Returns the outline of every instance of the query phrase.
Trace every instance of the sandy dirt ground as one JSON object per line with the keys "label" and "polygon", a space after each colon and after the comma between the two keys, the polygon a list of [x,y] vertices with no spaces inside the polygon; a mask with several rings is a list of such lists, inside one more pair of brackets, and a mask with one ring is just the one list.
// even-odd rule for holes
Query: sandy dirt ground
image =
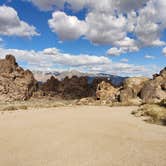
{"label": "sandy dirt ground", "polygon": [[11,112],[0,113],[0,166],[166,166],[166,127],[146,123],[139,118],[134,117],[130,114],[132,110],[137,109],[134,107],[113,107],[115,108],[98,106],[77,106],[75,107],[61,107],[61,108],[24,111]]}

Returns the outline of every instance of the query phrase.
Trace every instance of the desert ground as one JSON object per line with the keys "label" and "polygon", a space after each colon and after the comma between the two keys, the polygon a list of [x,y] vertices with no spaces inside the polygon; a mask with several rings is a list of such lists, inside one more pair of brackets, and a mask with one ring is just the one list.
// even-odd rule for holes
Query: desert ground
{"label": "desert ground", "polygon": [[131,115],[131,111],[137,109],[137,107],[117,107],[95,106],[74,106],[72,107],[64,107],[44,109],[37,109],[20,111],[4,112],[0,112],[0,165],[3,166],[166,166],[166,127],[147,123],[142,120]]}

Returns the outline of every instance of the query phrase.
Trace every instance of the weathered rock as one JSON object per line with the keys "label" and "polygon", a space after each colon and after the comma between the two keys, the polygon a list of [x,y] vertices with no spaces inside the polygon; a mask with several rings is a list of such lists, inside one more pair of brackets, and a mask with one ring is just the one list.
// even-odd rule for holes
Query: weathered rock
{"label": "weathered rock", "polygon": [[166,82],[162,84],[161,85],[162,90],[166,90]]}
{"label": "weathered rock", "polygon": [[157,103],[163,100],[164,99],[166,99],[166,84],[165,86],[166,82],[166,68],[165,68],[160,72],[161,73],[152,78],[154,79],[148,81],[143,87],[141,91],[140,96],[144,103]]}
{"label": "weathered rock", "polygon": [[104,81],[103,81],[99,84],[98,85],[96,93],[96,97],[97,99],[102,101],[106,103],[110,102],[109,103],[117,101],[117,96],[119,89],[112,86],[112,84]]}
{"label": "weathered rock", "polygon": [[155,82],[151,81],[147,83],[143,88],[141,92],[141,98],[142,98],[144,103],[155,103],[160,102],[161,99],[163,99],[164,92],[161,88],[161,87],[153,83]]}
{"label": "weathered rock", "polygon": [[123,102],[127,103],[127,102],[131,103],[134,98],[137,99],[137,97],[139,97],[140,92],[145,83],[146,82],[150,79],[143,77],[131,77],[133,78],[129,78],[125,80],[123,84],[123,88],[120,93],[120,101]]}
{"label": "weathered rock", "polygon": [[44,84],[41,85],[40,90],[44,93],[41,93],[42,95],[47,96],[52,96],[52,97],[59,94],[60,93],[59,90],[60,81],[55,78],[56,77],[51,76],[51,78],[47,80]]}
{"label": "weathered rock", "polygon": [[162,70],[161,70],[159,75],[164,78],[166,78],[166,67]]}
{"label": "weathered rock", "polygon": [[88,97],[90,92],[89,93],[90,88],[89,90],[88,80],[87,77],[80,77],[74,76],[71,78],[66,77],[64,80],[60,81],[56,79],[52,76],[48,81],[41,86],[40,90],[44,92],[42,93],[47,96],[57,96],[57,95],[64,99],[79,99],[83,98]]}
{"label": "weathered rock", "polygon": [[76,105],[92,105],[96,103],[96,100],[95,99],[91,97],[86,97],[88,98],[83,98],[75,102]]}
{"label": "weathered rock", "polygon": [[98,85],[103,81],[106,82],[111,83],[110,80],[109,81],[107,77],[96,77],[96,79],[95,77],[90,85],[90,96],[96,96],[96,93]]}
{"label": "weathered rock", "polygon": [[68,99],[79,99],[84,98],[89,96],[89,88],[88,81],[87,77],[80,77],[74,76],[70,79],[67,77],[62,81],[59,87],[61,93],[63,98]]}
{"label": "weathered rock", "polygon": [[24,71],[21,67],[20,68],[16,62],[15,57],[11,55],[7,55],[5,59],[0,60],[0,100],[4,101],[21,100],[25,100],[30,98],[35,90],[37,89],[37,83],[33,76],[32,72],[28,70]]}
{"label": "weathered rock", "polygon": [[121,90],[120,95],[120,102],[128,102],[129,100],[134,98],[134,94],[132,89],[130,88],[126,89]]}

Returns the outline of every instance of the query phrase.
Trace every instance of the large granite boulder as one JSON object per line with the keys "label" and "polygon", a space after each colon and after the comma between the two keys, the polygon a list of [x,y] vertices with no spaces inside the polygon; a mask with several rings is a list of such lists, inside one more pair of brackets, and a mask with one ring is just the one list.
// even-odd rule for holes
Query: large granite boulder
{"label": "large granite boulder", "polygon": [[109,79],[105,77],[95,77],[92,82],[91,82],[89,86],[90,86],[90,94],[89,95],[93,97],[97,96],[96,95],[96,92],[99,84],[103,81],[106,82],[111,83]]}
{"label": "large granite boulder", "polygon": [[103,81],[102,82],[98,84],[96,93],[96,97],[97,99],[103,101],[101,102],[110,103],[117,101],[117,97],[119,89],[114,87],[111,83]]}
{"label": "large granite boulder", "polygon": [[[125,81],[124,79],[123,87],[120,93],[119,100],[120,98],[120,102],[125,103],[133,103],[131,102],[136,101],[136,103],[139,103],[140,99],[139,98],[141,89],[142,89],[144,85],[149,79],[145,77],[133,77],[129,78],[128,77]],[[136,100],[133,100],[134,99]]]}
{"label": "large granite boulder", "polygon": [[164,68],[159,74],[155,74],[153,78],[154,79],[152,79],[147,82],[146,83],[143,87],[140,93],[140,96],[144,103],[156,103],[160,102],[164,99],[166,99],[166,68]]}
{"label": "large granite boulder", "polygon": [[24,70],[20,67],[18,65],[16,62],[15,57],[11,55],[7,55],[5,59],[0,60],[0,101],[7,101],[20,100],[24,100],[29,99],[32,95],[35,90],[36,92],[37,86],[37,82],[34,78],[32,72],[28,70]]}

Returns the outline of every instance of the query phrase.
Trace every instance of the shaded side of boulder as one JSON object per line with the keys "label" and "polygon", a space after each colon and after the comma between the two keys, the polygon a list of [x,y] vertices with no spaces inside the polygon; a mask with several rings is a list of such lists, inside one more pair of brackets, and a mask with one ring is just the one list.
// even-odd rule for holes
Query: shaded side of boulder
{"label": "shaded side of boulder", "polygon": [[56,78],[52,76],[51,78],[46,81],[46,82],[41,85],[40,90],[40,94],[46,96],[56,97],[60,97],[64,99],[79,99],[84,98],[89,96],[90,92],[89,93],[90,89],[88,83],[88,78],[83,76],[81,77],[73,76],[70,78],[66,77],[61,81],[57,80]]}
{"label": "shaded side of boulder", "polygon": [[152,80],[149,80],[144,86],[141,91],[140,96],[144,103],[156,103],[160,102],[164,99],[166,99],[166,68],[164,68],[160,73],[155,75]]}
{"label": "shaded side of boulder", "polygon": [[67,77],[61,82],[59,88],[62,98],[67,99],[79,99],[83,98],[88,97],[90,92],[88,91],[90,91],[88,83],[88,78],[83,76],[81,77],[74,76],[70,79]]}
{"label": "shaded side of boulder", "polygon": [[134,101],[136,103],[140,103],[140,97],[139,99],[141,90],[142,89],[144,85],[149,79],[145,77],[133,77],[131,78],[126,78],[128,79],[124,80],[123,87],[120,92],[119,98],[120,102],[125,103],[132,103]]}
{"label": "shaded side of boulder", "polygon": [[44,83],[40,86],[41,93],[42,91],[43,93],[42,92],[41,95],[46,96],[52,96],[52,97],[59,94],[59,89],[60,81],[53,76],[52,75],[50,79],[49,79]]}
{"label": "shaded side of boulder", "polygon": [[37,90],[37,81],[35,80],[33,75],[31,71],[27,70],[26,71],[24,70],[20,67],[18,65],[16,62],[15,57],[11,55],[7,55],[5,59],[0,60],[0,100],[5,101],[22,100],[26,100],[30,98],[32,96],[33,92]]}

